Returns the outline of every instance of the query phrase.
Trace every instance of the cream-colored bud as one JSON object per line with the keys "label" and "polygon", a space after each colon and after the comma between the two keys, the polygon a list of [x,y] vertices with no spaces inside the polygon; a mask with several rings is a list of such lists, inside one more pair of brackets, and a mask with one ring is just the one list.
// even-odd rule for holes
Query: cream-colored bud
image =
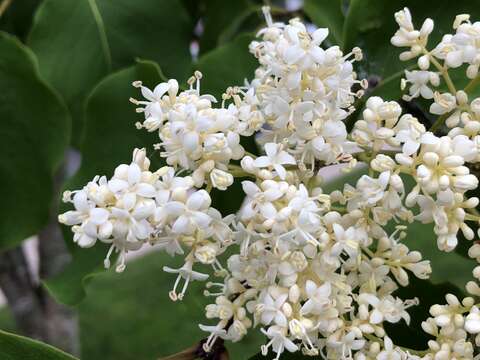
{"label": "cream-colored bud", "polygon": [[462,23],[467,21],[470,19],[470,15],[468,14],[460,14],[456,16],[453,25],[453,29],[457,29]]}
{"label": "cream-colored bud", "polygon": [[467,292],[472,295],[477,296],[477,297],[480,296],[480,289],[479,285],[475,282],[473,281],[469,281],[466,285],[465,287]]}
{"label": "cream-colored bud", "polygon": [[476,266],[473,270],[472,272],[474,277],[475,277],[475,278],[480,280],[480,266]]}
{"label": "cream-colored bud", "polygon": [[213,186],[214,187],[220,190],[225,190],[230,186],[233,184],[234,180],[233,175],[229,173],[218,169],[214,169],[210,174],[210,178]]}
{"label": "cream-colored bud", "polygon": [[462,90],[460,90],[456,92],[456,98],[459,105],[465,105],[468,101],[468,96],[466,92]]}
{"label": "cream-colored bud", "polygon": [[419,57],[417,62],[420,69],[425,71],[426,69],[427,71],[430,66],[430,60],[428,55],[424,55],[420,57]]}
{"label": "cream-colored bud", "polygon": [[297,284],[295,284],[289,288],[289,301],[294,304],[298,303],[300,296],[300,289]]}

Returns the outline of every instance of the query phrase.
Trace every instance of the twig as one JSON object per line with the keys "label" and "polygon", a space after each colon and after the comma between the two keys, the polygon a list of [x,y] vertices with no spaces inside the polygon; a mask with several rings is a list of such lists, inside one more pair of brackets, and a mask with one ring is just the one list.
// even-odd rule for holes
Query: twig
{"label": "twig", "polygon": [[13,1],[14,0],[3,0],[0,4],[0,17],[4,14]]}

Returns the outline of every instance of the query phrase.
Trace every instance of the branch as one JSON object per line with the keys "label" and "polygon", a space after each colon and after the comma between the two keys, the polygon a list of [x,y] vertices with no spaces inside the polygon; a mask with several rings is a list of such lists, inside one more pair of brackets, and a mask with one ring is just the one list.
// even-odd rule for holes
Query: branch
{"label": "branch", "polygon": [[41,340],[46,341],[47,337],[44,328],[45,319],[43,315],[43,306],[39,292],[38,286],[33,283],[26,259],[21,247],[17,247],[0,253],[0,285],[7,299],[19,330],[24,334],[30,337]]}
{"label": "branch", "polygon": [[[38,236],[39,240],[38,244],[39,262],[39,275],[40,279],[46,279],[58,275],[71,260],[71,256],[66,246],[61,229],[57,220],[60,192],[65,179],[70,175],[68,169],[77,160],[73,151],[68,150],[65,155],[64,162],[54,178],[54,192],[57,196],[54,200],[50,212],[50,218],[49,222],[45,228],[41,230]],[[45,305],[45,316],[46,318],[45,329],[49,343],[71,354],[78,355],[79,351],[78,323],[76,314],[74,310],[56,302],[43,288],[42,299]]]}
{"label": "branch", "polygon": [[0,19],[2,16],[7,10],[11,4],[12,2],[12,0],[3,0],[0,4]]}

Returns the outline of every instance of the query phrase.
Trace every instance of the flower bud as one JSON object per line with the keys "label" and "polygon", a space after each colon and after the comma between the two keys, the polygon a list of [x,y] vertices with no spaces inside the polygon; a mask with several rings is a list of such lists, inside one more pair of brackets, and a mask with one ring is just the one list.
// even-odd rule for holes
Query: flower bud
{"label": "flower bud", "polygon": [[234,180],[233,176],[229,173],[218,169],[213,169],[213,170],[210,174],[210,179],[212,183],[213,187],[223,191],[233,184]]}
{"label": "flower bud", "polygon": [[430,68],[430,62],[429,57],[428,55],[424,55],[418,58],[418,65],[421,70],[428,70],[429,66]]}

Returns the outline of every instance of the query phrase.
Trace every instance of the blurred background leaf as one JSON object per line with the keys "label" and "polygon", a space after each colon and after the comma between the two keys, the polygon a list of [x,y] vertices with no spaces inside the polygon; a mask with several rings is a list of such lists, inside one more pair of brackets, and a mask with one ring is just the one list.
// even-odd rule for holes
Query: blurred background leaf
{"label": "blurred background leaf", "polygon": [[334,45],[342,47],[343,41],[343,26],[345,19],[342,9],[344,1],[342,0],[305,0],[304,6],[304,10],[314,24],[319,27],[324,27],[329,29],[329,33],[328,40]]}
{"label": "blurred background leaf", "polygon": [[227,28],[239,14],[242,14],[252,8],[253,6],[252,2],[248,0],[226,1],[222,0],[204,0],[203,32],[201,36],[199,45],[201,54],[205,53],[213,49],[219,45],[219,38],[226,27]]}
{"label": "blurred background leaf", "polygon": [[253,40],[254,36],[250,34],[242,34],[230,43],[218,47],[202,56],[194,66],[194,68],[199,70],[203,73],[201,93],[212,93],[221,103],[221,96],[229,86],[243,86],[245,80],[251,80],[258,65],[257,61],[253,55],[249,53],[248,48],[249,43]]}
{"label": "blurred background leaf", "polygon": [[193,24],[182,2],[178,0],[140,0],[136,1],[122,0],[111,1],[105,0],[45,0],[38,9],[28,41],[29,45],[38,56],[42,75],[62,94],[70,109],[74,122],[72,139],[75,145],[79,145],[83,128],[83,108],[85,98],[91,89],[99,80],[112,71],[132,64],[136,57],[148,58],[158,62],[168,76],[182,80],[186,78],[191,65],[190,45],[192,34]]}
{"label": "blurred background leaf", "polygon": [[47,344],[0,330],[0,358],[3,360],[74,360],[77,359]]}
{"label": "blurred background leaf", "polygon": [[0,185],[3,190],[0,210],[0,248],[12,247],[40,230],[47,223],[50,207],[53,200],[53,175],[60,163],[69,140],[70,128],[70,120],[65,106],[59,97],[39,76],[38,66],[35,57],[31,51],[10,35],[0,32],[0,113]]}
{"label": "blurred background leaf", "polygon": [[[88,97],[86,109],[86,132],[81,147],[83,159],[82,164],[77,174],[64,185],[66,189],[75,189],[80,188],[98,174],[111,176],[115,167],[122,163],[130,163],[133,149],[145,147],[152,161],[152,168],[158,168],[160,163],[158,154],[152,153],[153,143],[157,140],[155,134],[136,129],[135,120],[137,116],[134,112],[135,106],[127,100],[131,97],[140,97],[140,91],[132,86],[132,81],[141,80],[148,87],[162,81],[161,73],[157,63],[141,60],[136,65],[119,71],[107,77],[99,83]],[[103,271],[103,260],[109,247],[100,244],[90,249],[82,249],[75,245],[72,239],[73,235],[69,228],[65,228],[64,234],[66,242],[72,253],[73,260],[63,273],[52,279],[47,280],[45,284],[54,297],[60,302],[72,305],[81,301],[85,295],[83,286],[93,274]],[[70,206],[62,204],[61,211],[67,210]]]}

